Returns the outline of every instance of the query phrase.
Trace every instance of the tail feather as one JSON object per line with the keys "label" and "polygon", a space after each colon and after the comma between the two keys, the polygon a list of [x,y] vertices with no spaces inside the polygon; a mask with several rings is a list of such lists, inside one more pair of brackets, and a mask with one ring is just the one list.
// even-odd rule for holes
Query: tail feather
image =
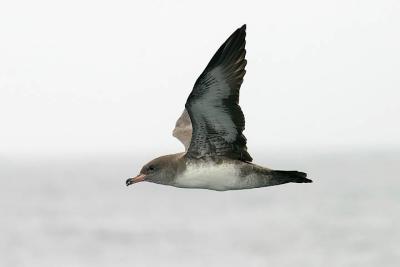
{"label": "tail feather", "polygon": [[303,172],[295,171],[291,171],[275,170],[274,172],[277,174],[282,176],[282,178],[290,179],[288,181],[288,182],[301,183],[312,183],[313,181],[307,178],[307,174]]}

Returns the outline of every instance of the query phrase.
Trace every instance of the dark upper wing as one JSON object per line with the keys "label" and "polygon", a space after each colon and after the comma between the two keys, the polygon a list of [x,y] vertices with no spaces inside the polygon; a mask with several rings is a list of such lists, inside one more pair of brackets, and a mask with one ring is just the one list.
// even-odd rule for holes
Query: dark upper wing
{"label": "dark upper wing", "polygon": [[191,141],[187,154],[189,157],[198,158],[206,156],[224,156],[245,161],[253,161],[247,150],[246,143],[246,138],[242,133],[245,127],[245,121],[243,113],[239,105],[239,92],[245,73],[245,67],[247,62],[245,58],[246,51],[245,47],[246,25],[244,25],[233,33],[217,51],[203,72],[197,80],[185,106],[189,114],[193,130]]}

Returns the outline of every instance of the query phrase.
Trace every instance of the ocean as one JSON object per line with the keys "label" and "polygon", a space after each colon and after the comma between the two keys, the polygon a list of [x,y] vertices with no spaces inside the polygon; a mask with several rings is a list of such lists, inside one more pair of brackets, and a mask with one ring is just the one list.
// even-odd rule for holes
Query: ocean
{"label": "ocean", "polygon": [[0,158],[0,266],[8,267],[31,266],[49,267],[108,266],[334,266],[400,266],[400,151],[351,150],[331,153],[264,153],[253,155],[255,163],[277,169],[306,171],[314,184],[290,184],[250,190],[219,192],[195,189],[182,189],[143,182],[130,187],[125,187],[125,179],[137,174],[142,164],[151,159],[132,154],[93,155],[74,157]]}

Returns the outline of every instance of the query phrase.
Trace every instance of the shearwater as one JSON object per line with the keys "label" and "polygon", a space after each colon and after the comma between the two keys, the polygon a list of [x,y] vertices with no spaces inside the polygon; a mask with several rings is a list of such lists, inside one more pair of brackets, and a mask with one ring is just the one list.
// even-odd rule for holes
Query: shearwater
{"label": "shearwater", "polygon": [[246,51],[245,49],[246,25],[243,25],[228,38],[217,51],[195,83],[193,89],[186,102],[184,111],[176,123],[172,134],[185,145],[185,152],[158,157],[145,165],[137,176],[127,180],[126,185],[144,181],[184,188],[197,188],[221,191],[230,190],[247,189],[271,186],[288,183],[308,183],[312,182],[304,172],[275,170],[263,167],[252,163],[252,158],[247,150],[246,139],[243,133],[245,126],[245,121],[243,113],[239,105],[239,92],[243,79],[247,62],[245,58]]}

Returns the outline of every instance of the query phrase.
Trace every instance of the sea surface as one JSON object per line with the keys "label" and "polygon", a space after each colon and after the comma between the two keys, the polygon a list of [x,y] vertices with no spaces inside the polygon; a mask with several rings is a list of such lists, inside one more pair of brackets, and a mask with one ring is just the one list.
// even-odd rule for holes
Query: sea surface
{"label": "sea surface", "polygon": [[20,158],[0,157],[0,266],[8,267],[31,266],[49,267],[108,266],[306,266],[374,266],[400,266],[400,151],[374,151],[364,150],[327,153],[267,153],[252,155],[257,163],[278,169],[307,171],[314,184],[291,184],[250,190],[219,192],[195,189],[182,189],[148,183],[142,183],[129,187],[124,186],[126,178],[136,175],[142,164],[151,158],[143,156],[123,154],[57,157]]}

